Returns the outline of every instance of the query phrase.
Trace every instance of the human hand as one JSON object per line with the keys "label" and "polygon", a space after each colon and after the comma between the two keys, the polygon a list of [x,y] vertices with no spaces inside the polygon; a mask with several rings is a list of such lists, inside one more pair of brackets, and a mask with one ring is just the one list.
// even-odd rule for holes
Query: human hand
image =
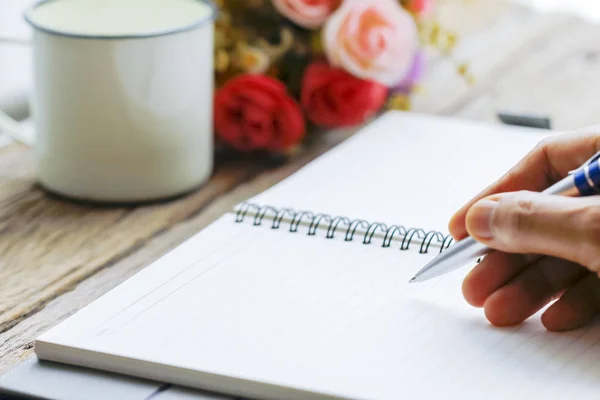
{"label": "human hand", "polygon": [[561,196],[553,196],[539,193],[580,166],[600,150],[600,127],[573,133],[553,136],[540,144],[504,176],[468,203],[453,216],[448,229],[456,240],[469,236],[493,249],[469,274],[463,282],[463,293],[466,300],[475,307],[483,307],[487,318],[495,326],[508,326],[522,322],[558,298],[542,315],[542,322],[547,329],[553,331],[571,330],[586,325],[600,312],[600,196],[576,198]]}

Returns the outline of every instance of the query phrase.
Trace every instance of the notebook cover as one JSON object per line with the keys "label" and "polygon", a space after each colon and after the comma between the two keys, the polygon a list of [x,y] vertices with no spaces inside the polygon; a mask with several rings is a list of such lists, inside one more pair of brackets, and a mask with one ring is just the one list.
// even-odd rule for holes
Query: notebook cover
{"label": "notebook cover", "polygon": [[188,389],[130,377],[82,368],[76,368],[51,362],[39,361],[34,355],[0,377],[0,400],[35,399],[103,400],[107,399],[136,400],[231,400],[233,399]]}

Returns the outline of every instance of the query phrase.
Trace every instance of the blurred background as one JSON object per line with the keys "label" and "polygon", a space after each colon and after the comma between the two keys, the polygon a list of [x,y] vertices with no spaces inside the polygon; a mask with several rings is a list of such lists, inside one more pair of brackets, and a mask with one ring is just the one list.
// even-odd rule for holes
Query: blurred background
{"label": "blurred background", "polygon": [[557,12],[570,13],[588,20],[597,22],[600,21],[600,3],[596,0],[515,0],[515,2],[521,3],[536,10],[543,12]]}
{"label": "blurred background", "polygon": [[[596,89],[589,80],[597,80],[600,75],[595,59],[594,42],[600,44],[600,29],[595,30],[593,26],[600,25],[600,0],[441,0],[436,13],[448,28],[455,30],[460,36],[455,58],[467,61],[477,81],[475,91],[486,89],[487,94],[469,104],[460,104],[461,109],[458,113],[448,108],[453,99],[449,97],[447,85],[457,85],[453,65],[440,69],[439,64],[449,61],[433,60],[437,63],[434,73],[426,78],[426,84],[423,93],[415,98],[413,108],[417,111],[437,113],[451,113],[467,117],[481,115],[481,108],[486,107],[491,110],[511,108],[528,112],[551,114],[558,108],[571,107],[577,99],[567,98],[550,103],[541,100],[548,96],[560,96],[560,88],[569,85],[582,86],[569,91],[582,96],[591,96]],[[19,119],[25,118],[27,113],[25,101],[31,82],[29,49],[27,43],[31,33],[22,16],[23,10],[33,2],[29,0],[0,0],[0,109]],[[547,77],[536,81],[535,68],[548,68],[548,52],[552,53],[553,41],[573,40],[573,54],[556,55],[553,67],[562,69],[560,81],[549,81]],[[498,69],[498,60],[493,60],[494,53],[488,54],[484,49],[489,45],[480,38],[489,38],[494,35],[505,35],[504,45],[514,47],[513,53],[522,63],[513,62]],[[571,117],[559,116],[558,127],[570,128],[594,122],[580,116],[589,115],[589,104],[578,104]],[[582,33],[580,40],[565,37],[565,30],[557,30],[565,20],[572,24],[574,19],[580,20],[587,33]],[[531,95],[522,100],[519,90],[526,79],[529,89],[539,91],[539,102]],[[503,84],[502,93],[494,97],[494,90],[488,90],[500,78],[512,80]],[[451,90],[457,96],[470,89],[461,86]],[[432,97],[444,91],[444,97],[432,102]],[[509,18],[497,18],[504,12],[514,14]],[[0,132],[0,144],[6,142]],[[522,21],[527,28],[515,25]],[[487,31],[485,35],[477,35],[481,31]]]}

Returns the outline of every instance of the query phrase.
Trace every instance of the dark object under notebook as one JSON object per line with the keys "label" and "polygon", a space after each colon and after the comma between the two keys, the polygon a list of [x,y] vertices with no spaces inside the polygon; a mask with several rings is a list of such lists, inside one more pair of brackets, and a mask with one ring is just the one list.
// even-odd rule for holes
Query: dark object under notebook
{"label": "dark object under notebook", "polygon": [[545,116],[534,115],[528,114],[519,114],[504,112],[499,112],[497,115],[501,122],[508,125],[520,126],[527,127],[545,129],[552,130],[552,125],[550,117]]}

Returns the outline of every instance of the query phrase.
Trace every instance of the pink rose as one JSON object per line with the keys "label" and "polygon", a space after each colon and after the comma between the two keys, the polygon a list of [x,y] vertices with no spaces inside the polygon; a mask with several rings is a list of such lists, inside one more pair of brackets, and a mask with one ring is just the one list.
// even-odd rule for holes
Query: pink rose
{"label": "pink rose", "polygon": [[283,15],[295,23],[305,28],[314,29],[321,27],[329,16],[340,6],[342,0],[272,0],[273,6]]}
{"label": "pink rose", "polygon": [[418,49],[418,31],[414,20],[410,14],[400,6],[397,0],[347,0],[331,16],[326,23],[323,32],[323,39],[326,56],[332,65],[337,66],[362,79],[374,80],[388,87],[392,87],[398,84],[409,72]]}

